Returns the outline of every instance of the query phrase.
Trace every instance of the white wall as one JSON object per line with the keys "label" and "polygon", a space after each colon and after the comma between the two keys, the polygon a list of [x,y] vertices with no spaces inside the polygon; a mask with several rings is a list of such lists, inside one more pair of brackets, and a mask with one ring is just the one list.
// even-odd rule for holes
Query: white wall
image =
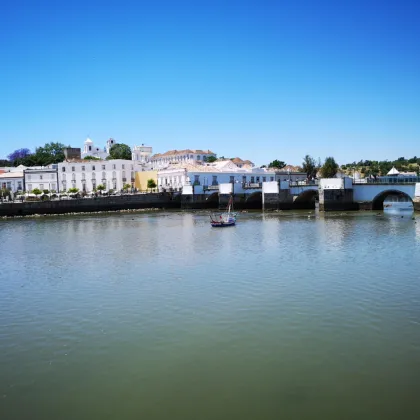
{"label": "white wall", "polygon": [[130,160],[105,160],[103,161],[69,162],[63,162],[58,164],[58,174],[60,186],[60,191],[67,190],[71,188],[77,188],[82,192],[92,192],[94,187],[100,185],[104,185],[106,190],[114,189],[115,190],[121,190],[126,183],[134,186],[135,172],[141,169],[141,165]]}
{"label": "white wall", "polygon": [[263,182],[262,191],[264,193],[273,193],[278,194],[279,192],[279,186],[278,182],[272,181],[274,182]]}
{"label": "white wall", "polygon": [[321,189],[343,189],[344,187],[344,180],[341,178],[322,178],[319,184]]}
{"label": "white wall", "polygon": [[23,191],[23,172],[19,177],[19,173],[15,173],[16,176],[10,177],[4,177],[0,175],[0,189],[5,188],[6,188],[12,191],[12,192]]}
{"label": "white wall", "polygon": [[53,190],[58,191],[59,187],[57,181],[57,170],[50,168],[43,169],[26,169],[24,172],[24,187],[27,192],[30,192],[35,189],[44,190]]}

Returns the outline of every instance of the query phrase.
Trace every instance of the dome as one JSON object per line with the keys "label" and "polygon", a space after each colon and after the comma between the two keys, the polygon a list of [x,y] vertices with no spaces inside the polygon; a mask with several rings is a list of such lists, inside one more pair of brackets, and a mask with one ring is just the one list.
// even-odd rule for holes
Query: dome
{"label": "dome", "polygon": [[92,140],[88,137],[85,141],[85,144],[93,144]]}

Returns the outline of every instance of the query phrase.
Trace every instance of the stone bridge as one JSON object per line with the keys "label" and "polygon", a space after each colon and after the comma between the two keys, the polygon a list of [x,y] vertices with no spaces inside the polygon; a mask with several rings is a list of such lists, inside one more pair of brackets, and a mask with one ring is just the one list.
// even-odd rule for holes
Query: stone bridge
{"label": "stone bridge", "polygon": [[189,208],[196,208],[225,207],[229,199],[233,195],[235,208],[260,209],[314,209],[318,202],[320,211],[337,210],[355,210],[359,209],[374,210],[383,210],[383,201],[389,194],[402,194],[410,198],[413,202],[416,210],[420,210],[420,182],[407,182],[397,179],[386,182],[355,182],[350,178],[344,178],[322,179],[317,182],[291,182],[287,181],[275,182],[264,182],[240,193],[236,192],[234,184],[220,184],[217,191],[210,191],[206,194],[194,196],[193,191],[184,191],[183,196],[190,194],[188,198],[184,197],[184,202],[189,201]]}

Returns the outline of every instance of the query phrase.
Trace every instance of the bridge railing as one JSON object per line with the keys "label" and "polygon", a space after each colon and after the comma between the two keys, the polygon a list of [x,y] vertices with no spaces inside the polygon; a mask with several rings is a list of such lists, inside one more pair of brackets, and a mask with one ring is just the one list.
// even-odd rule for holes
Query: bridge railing
{"label": "bridge railing", "polygon": [[315,186],[319,185],[319,180],[306,180],[302,181],[290,181],[289,183],[290,187],[310,186]]}
{"label": "bridge railing", "polygon": [[384,178],[368,179],[361,179],[353,180],[353,185],[386,185],[407,184],[412,184],[420,182],[420,177],[397,177],[393,178],[389,177],[382,177]]}

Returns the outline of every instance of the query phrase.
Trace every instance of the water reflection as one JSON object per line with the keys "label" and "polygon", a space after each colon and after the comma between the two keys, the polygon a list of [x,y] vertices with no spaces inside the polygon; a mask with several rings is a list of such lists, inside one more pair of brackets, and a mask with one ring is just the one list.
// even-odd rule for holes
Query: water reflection
{"label": "water reflection", "polygon": [[83,419],[87,418],[210,419],[344,418],[373,419],[416,418],[419,407],[416,391],[420,386],[418,371],[420,360],[419,306],[420,224],[389,220],[371,213],[315,217],[303,212],[266,215],[241,213],[235,229],[211,229],[207,213],[162,212],[0,222],[0,240],[2,244],[2,273],[0,284],[0,314],[2,419]]}

